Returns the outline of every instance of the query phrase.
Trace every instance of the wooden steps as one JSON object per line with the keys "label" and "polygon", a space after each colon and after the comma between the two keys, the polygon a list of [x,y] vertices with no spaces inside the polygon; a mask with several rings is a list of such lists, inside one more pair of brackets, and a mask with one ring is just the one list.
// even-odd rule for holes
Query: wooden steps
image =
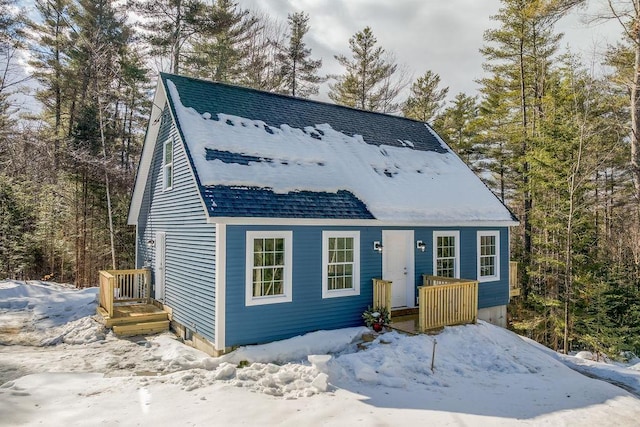
{"label": "wooden steps", "polygon": [[169,330],[169,314],[161,308],[153,304],[138,303],[140,304],[127,304],[114,306],[113,316],[109,316],[104,308],[98,307],[97,312],[103,324],[108,328],[112,328],[115,334],[121,336],[127,336],[153,334]]}
{"label": "wooden steps", "polygon": [[118,325],[114,325],[113,328],[114,333],[119,336],[129,336],[140,335],[155,334],[169,330],[169,320],[165,320],[161,321],[149,321]]}

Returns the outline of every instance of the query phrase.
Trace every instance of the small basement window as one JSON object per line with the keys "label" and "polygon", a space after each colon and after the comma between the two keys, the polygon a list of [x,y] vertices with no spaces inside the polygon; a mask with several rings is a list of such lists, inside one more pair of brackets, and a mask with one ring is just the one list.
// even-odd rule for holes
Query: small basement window
{"label": "small basement window", "polygon": [[323,231],[323,282],[322,297],[327,298],[360,295],[360,237],[358,231]]}
{"label": "small basement window", "polygon": [[247,306],[287,302],[292,301],[292,231],[249,231],[246,235],[246,297],[245,301]]}
{"label": "small basement window", "polygon": [[435,276],[456,278],[460,278],[459,258],[460,260],[459,231],[435,231],[433,235],[434,245],[434,259],[433,263]]}
{"label": "small basement window", "polygon": [[499,257],[500,259],[499,231],[477,231],[477,238],[478,268],[477,277],[480,282],[489,281],[496,281],[500,280],[500,266]]}
{"label": "small basement window", "polygon": [[163,153],[163,190],[171,190],[173,183],[173,138],[169,138],[164,144]]}

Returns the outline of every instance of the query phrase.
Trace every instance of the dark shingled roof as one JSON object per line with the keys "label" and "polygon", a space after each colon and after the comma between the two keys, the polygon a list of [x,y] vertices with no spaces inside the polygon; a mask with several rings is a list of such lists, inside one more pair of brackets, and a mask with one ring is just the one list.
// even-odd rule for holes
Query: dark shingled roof
{"label": "dark shingled roof", "polygon": [[401,140],[410,140],[414,145],[414,149],[444,153],[448,152],[427,128],[424,123],[401,117],[355,109],[347,107],[276,94],[242,87],[162,73],[161,76],[166,86],[166,80],[170,80],[177,88],[181,103],[186,107],[190,107],[202,114],[208,112],[215,120],[218,113],[222,113],[265,122],[267,125],[279,128],[283,123],[298,129],[323,124],[330,124],[333,129],[349,136],[361,135],[367,144],[405,147]]}
{"label": "dark shingled roof", "polygon": [[375,219],[363,203],[351,193],[347,191],[340,191],[336,193],[301,191],[284,194],[274,193],[271,189],[223,186],[209,186],[204,188],[203,194],[210,216],[225,217],[237,217],[239,212],[248,217],[304,218],[359,219]]}
{"label": "dark shingled roof", "polygon": [[[405,141],[411,141],[413,149],[443,153],[447,151],[424,123],[404,118],[271,93],[225,84],[161,73],[161,78],[168,94],[169,103],[176,118],[174,102],[166,82],[171,81],[178,91],[182,105],[193,108],[201,114],[210,113],[213,120],[217,119],[217,114],[221,113],[265,122],[265,131],[270,131],[269,126],[277,128],[284,124],[301,129],[327,123],[335,130],[350,136],[361,135],[367,144],[406,147]],[[268,188],[216,186],[201,186],[201,192],[211,216],[239,217],[309,218],[355,219],[375,219],[364,203],[347,190],[334,193],[305,191],[277,194]],[[207,148],[206,159],[246,165],[250,162],[270,162],[271,159]],[[321,129],[305,130],[312,138],[321,139],[323,135]],[[184,138],[180,123],[176,123],[181,134]]]}

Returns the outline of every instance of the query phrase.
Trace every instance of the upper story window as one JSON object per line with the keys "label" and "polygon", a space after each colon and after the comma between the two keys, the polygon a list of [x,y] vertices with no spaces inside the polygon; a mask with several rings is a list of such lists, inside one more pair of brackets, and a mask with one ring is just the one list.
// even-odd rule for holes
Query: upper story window
{"label": "upper story window", "polygon": [[477,277],[479,281],[495,281],[500,280],[500,252],[499,231],[477,231],[477,238],[478,268]]}
{"label": "upper story window", "polygon": [[460,277],[460,272],[459,263],[460,255],[459,231],[434,231],[433,236],[434,258],[433,263],[435,276],[458,278]]}
{"label": "upper story window", "polygon": [[174,144],[173,142],[173,138],[169,138],[164,144],[163,151],[163,189],[168,190],[172,188],[173,184],[173,148]]}
{"label": "upper story window", "polygon": [[246,305],[257,305],[286,302],[292,302],[292,231],[251,231],[246,233]]}
{"label": "upper story window", "polygon": [[360,295],[360,236],[358,231],[323,231],[323,285],[322,294],[323,298],[327,298],[356,295]]}

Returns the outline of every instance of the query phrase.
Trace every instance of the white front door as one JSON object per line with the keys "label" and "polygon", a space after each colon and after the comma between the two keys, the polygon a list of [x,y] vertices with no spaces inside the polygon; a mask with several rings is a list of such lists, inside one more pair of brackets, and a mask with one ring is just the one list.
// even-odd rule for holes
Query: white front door
{"label": "white front door", "polygon": [[166,232],[156,232],[155,241],[155,262],[154,275],[155,291],[154,298],[159,301],[164,301],[165,277],[165,263],[166,241]]}
{"label": "white front door", "polygon": [[383,230],[382,234],[383,242],[383,279],[392,281],[392,307],[415,307],[414,261],[413,238],[414,234],[412,230]]}

